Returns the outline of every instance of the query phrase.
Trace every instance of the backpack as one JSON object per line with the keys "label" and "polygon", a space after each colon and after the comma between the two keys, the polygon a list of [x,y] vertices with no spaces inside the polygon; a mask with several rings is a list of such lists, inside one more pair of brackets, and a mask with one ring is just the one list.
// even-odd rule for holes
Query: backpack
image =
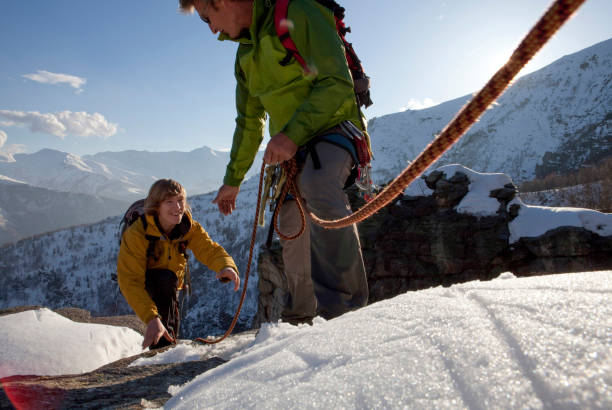
{"label": "backpack", "polygon": [[[364,71],[360,60],[357,56],[353,48],[352,44],[347,41],[345,37],[346,33],[351,32],[350,27],[346,27],[343,20],[345,9],[333,0],[315,0],[320,4],[332,11],[334,14],[337,32],[344,46],[346,59],[348,64],[353,81],[356,98],[358,106],[366,108],[373,104],[370,95],[370,80]],[[311,71],[303,57],[299,53],[295,44],[290,36],[289,27],[286,23],[288,15],[288,9],[290,0],[276,0],[275,11],[275,26],[279,39],[287,51],[287,56],[279,63],[284,66],[288,64],[293,56],[303,68],[306,73]]]}
{"label": "backpack", "polygon": [[[364,131],[358,129],[347,120],[340,125],[347,137],[352,140],[355,146],[358,166],[355,175],[350,176],[362,193],[366,201],[372,199],[375,193],[375,187],[372,180],[370,164],[372,157],[367,129],[360,107],[366,108],[373,104],[370,95],[370,78],[365,74],[360,60],[357,56],[351,43],[346,40],[345,35],[352,30],[344,24],[345,9],[333,0],[314,0],[333,12],[336,24],[336,29],[345,49],[345,55],[352,79],[357,105],[360,113],[361,124]],[[290,63],[292,57],[297,60],[306,74],[312,71],[299,52],[293,40],[291,39],[289,29],[291,25],[287,24],[289,0],[276,0],[274,20],[277,35],[288,54],[278,63],[284,66]],[[319,141],[313,141],[309,149],[315,162],[316,154],[313,147]],[[348,181],[349,185],[353,182]]]}
{"label": "backpack", "polygon": [[[119,226],[119,232],[118,237],[120,246],[124,234],[128,227],[135,223],[138,219],[142,220],[144,230],[146,231],[148,224],[144,207],[145,199],[140,199],[131,204],[121,219]],[[190,295],[191,293],[191,288],[189,264],[189,256],[187,252],[187,241],[181,241],[179,244],[179,250],[186,260],[185,285],[187,288]],[[159,239],[159,237],[144,234],[148,244],[146,254],[148,264],[149,259],[156,257],[154,252],[156,243]],[[114,281],[117,281],[117,273],[113,273],[110,278]]]}

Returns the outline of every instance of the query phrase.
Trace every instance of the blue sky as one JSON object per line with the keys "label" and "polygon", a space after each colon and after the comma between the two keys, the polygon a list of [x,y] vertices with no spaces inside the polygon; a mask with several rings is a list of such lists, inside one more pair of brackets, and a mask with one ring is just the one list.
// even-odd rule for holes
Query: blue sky
{"label": "blue sky", "polygon": [[[0,4],[0,152],[34,152],[45,147],[80,154],[131,149],[157,151],[187,151],[204,146],[219,149],[230,148],[235,118],[233,68],[235,44],[218,41],[196,16],[186,16],[178,13],[177,0],[150,0],[145,2],[109,0],[99,2],[64,0],[2,0]],[[368,118],[439,103],[477,91],[499,67],[550,4],[549,0],[517,0],[513,1],[475,0],[438,1],[340,0],[347,9],[346,21],[354,30],[349,36],[372,80],[374,105],[366,110]],[[612,0],[589,0],[521,74],[536,70],[561,57],[612,37]]]}

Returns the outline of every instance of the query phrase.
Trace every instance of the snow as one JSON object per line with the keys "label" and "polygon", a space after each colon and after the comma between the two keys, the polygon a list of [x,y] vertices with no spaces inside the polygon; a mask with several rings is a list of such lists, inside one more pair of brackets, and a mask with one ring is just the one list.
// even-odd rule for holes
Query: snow
{"label": "snow", "polygon": [[507,273],[490,282],[476,282],[409,293],[378,303],[329,321],[317,319],[313,326],[294,327],[286,324],[268,324],[262,328],[252,345],[223,365],[201,375],[186,385],[170,388],[172,397],[165,408],[499,408],[610,408],[612,404],[612,275],[612,271],[518,278]]}
{"label": "snow", "polygon": [[521,207],[519,211],[519,215],[509,223],[510,235],[510,243],[515,243],[522,237],[537,237],[551,230],[561,226],[565,226],[582,227],[601,236],[608,236],[612,235],[612,215],[592,210],[579,208],[546,207],[526,205],[516,198],[509,204],[519,204]]}
{"label": "snow", "polygon": [[410,183],[403,193],[404,195],[409,197],[428,196],[432,195],[434,191],[427,186],[423,178],[417,178]]}
{"label": "snow", "polygon": [[[214,356],[224,357],[228,362],[199,376],[183,386],[171,386],[168,391],[173,395],[164,408],[457,408],[612,408],[612,270],[522,278],[506,273],[487,283],[478,281],[408,293],[369,306],[329,321],[317,317],[312,325],[265,324],[258,333],[248,332],[211,346],[183,343],[153,357],[138,359],[133,366],[179,362]],[[84,372],[76,363],[88,362],[91,369],[112,360],[108,353],[134,354],[140,351],[141,337],[123,328],[75,323],[44,309],[0,317],[5,343],[1,363],[30,363],[27,373],[35,366],[44,367],[47,374]]]}
{"label": "snow", "polygon": [[495,198],[489,196],[490,192],[495,189],[501,188],[508,184],[512,184],[512,180],[507,175],[500,173],[478,173],[464,166],[456,164],[439,167],[438,171],[445,172],[447,179],[450,178],[458,172],[464,173],[468,178],[470,182],[469,191],[457,206],[457,213],[472,214],[478,216],[482,216],[495,215],[500,207],[499,201]]}
{"label": "snow", "polygon": [[84,373],[119,359],[141,353],[142,336],[131,329],[105,325],[77,323],[47,309],[39,309],[26,311],[0,317],[0,337],[3,342],[3,347],[0,351],[0,377],[15,375],[58,375]]}
{"label": "snow", "polygon": [[[537,237],[557,228],[567,226],[584,228],[603,237],[612,235],[612,215],[584,208],[555,207],[544,207],[524,204],[520,198],[516,197],[506,206],[508,211],[512,205],[520,205],[518,216],[509,223],[510,236],[509,243],[515,243],[522,237]],[[470,182],[467,193],[456,207],[458,213],[471,214],[479,217],[494,215],[500,210],[500,202],[495,198],[490,196],[490,192],[503,187],[508,184],[513,184],[511,179],[507,175],[499,173],[479,173],[457,163],[436,168],[445,174],[446,179],[450,179],[457,173],[462,173],[466,175]],[[429,195],[433,193],[425,184],[424,179],[418,178],[405,189],[404,194],[410,196]]]}

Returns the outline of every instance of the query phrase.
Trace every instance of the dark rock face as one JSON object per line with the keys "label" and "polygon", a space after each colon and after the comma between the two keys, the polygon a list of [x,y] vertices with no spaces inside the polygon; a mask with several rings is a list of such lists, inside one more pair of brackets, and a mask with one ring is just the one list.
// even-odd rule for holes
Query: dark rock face
{"label": "dark rock face", "polygon": [[[517,242],[509,244],[509,223],[518,215],[521,205],[509,202],[516,196],[517,188],[510,183],[491,191],[489,196],[499,201],[499,210],[492,216],[478,216],[457,212],[455,208],[469,191],[470,179],[463,173],[458,172],[449,177],[440,171],[432,171],[424,179],[428,187],[434,191],[430,196],[400,197],[358,226],[370,290],[369,302],[373,303],[409,291],[476,280],[489,280],[508,270],[519,276],[537,275],[566,272],[574,272],[612,268],[612,236],[602,237],[583,228],[560,227],[536,238],[522,238]],[[264,322],[278,320],[285,301],[284,280],[280,246],[277,242],[270,250],[262,250],[259,263],[259,309],[254,326]],[[350,197],[355,210],[364,204],[352,191]]]}

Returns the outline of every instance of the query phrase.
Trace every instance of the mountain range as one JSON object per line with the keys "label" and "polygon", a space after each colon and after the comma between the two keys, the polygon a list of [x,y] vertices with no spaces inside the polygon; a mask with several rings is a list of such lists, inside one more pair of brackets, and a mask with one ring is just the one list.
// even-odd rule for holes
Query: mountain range
{"label": "mountain range", "polygon": [[[519,78],[480,119],[459,142],[433,166],[459,163],[480,172],[504,172],[517,183],[553,173],[566,173],[612,155],[612,38],[563,58],[537,71]],[[68,195],[64,205],[60,206],[62,195],[55,195],[55,207],[27,207],[32,224],[23,223],[24,205],[50,194],[40,190],[28,190],[23,186],[8,193],[4,188],[0,194],[0,244],[47,231],[90,222],[118,214],[132,201],[144,197],[152,182],[159,178],[174,178],[185,186],[190,196],[215,190],[221,184],[230,153],[203,147],[189,152],[160,152],[138,151],[106,152],[83,156],[47,149],[31,154],[16,154],[11,158],[0,159],[0,178],[6,181],[21,182],[35,188],[88,195],[91,204],[100,204],[100,212],[85,213]],[[425,109],[395,113],[370,120],[369,127],[374,155],[374,178],[377,183],[384,183],[391,179],[425,148],[472,96],[468,95]],[[260,167],[254,165],[246,178],[255,174]],[[261,163],[261,151],[254,164]]]}
{"label": "mountain range", "polygon": [[105,218],[110,214],[121,214],[129,204],[129,202],[78,193],[58,191],[36,187],[6,178],[0,178],[0,245],[27,237],[69,226],[95,223]]}
{"label": "mountain range", "polygon": [[[612,154],[612,39],[559,60],[540,70],[519,79],[481,119],[438,163],[459,162],[479,172],[505,172],[517,183],[546,173],[548,169],[564,172]],[[69,305],[83,307],[98,315],[129,313],[129,309],[110,278],[116,267],[118,216],[113,216],[94,224],[72,227],[0,247],[0,307],[27,304],[40,304],[53,308]],[[188,153],[156,153],[132,151],[81,157],[49,150],[29,155],[15,155],[14,163],[0,163],[0,174],[6,182],[0,190],[4,194],[14,184],[25,182],[31,185],[46,184],[48,188],[76,191],[89,189],[88,195],[119,192],[113,199],[124,200],[143,196],[145,187],[156,177],[177,177],[193,194],[215,175],[220,184],[228,154],[202,148]],[[401,112],[370,120],[376,183],[384,183],[399,173],[435,136],[470,97],[466,96],[425,110]],[[257,179],[249,178],[241,187],[236,211],[229,217],[222,217],[212,202],[215,192],[191,196],[189,200],[195,218],[235,259],[241,271],[245,270],[257,192]],[[186,302],[186,334],[199,336],[221,332],[236,307],[239,295],[214,279],[214,275],[195,260],[192,265],[192,284],[197,291]],[[255,273],[249,282],[249,293],[238,327],[246,326],[257,310],[257,277]],[[4,226],[13,227],[17,224],[3,201],[1,216]],[[186,174],[172,174],[177,163]],[[30,198],[16,207],[36,201],[36,193]],[[44,211],[49,220],[57,217],[52,211]],[[262,160],[258,157],[251,172],[255,172]],[[257,243],[262,243],[265,233],[260,230]],[[45,163],[54,165],[49,170],[41,166]],[[104,189],[105,184],[120,188]]]}
{"label": "mountain range", "polygon": [[37,187],[41,187],[58,191],[79,193],[125,201],[133,201],[145,196],[151,184],[159,178],[172,178],[181,182],[191,195],[208,192],[219,187],[222,180],[229,157],[229,152],[215,150],[204,147],[187,152],[160,152],[138,151],[105,152],[81,156],[50,149],[44,149],[32,154],[13,154],[13,161],[0,161],[0,175]]}
{"label": "mountain range", "polygon": [[[108,217],[117,215],[125,211],[131,202],[144,197],[152,183],[159,178],[172,178],[182,182],[189,195],[201,194],[218,188],[221,184],[230,152],[218,151],[205,147],[188,152],[158,152],[138,151],[104,152],[93,155],[80,156],[49,149],[44,149],[32,154],[16,154],[0,163],[0,181],[4,181],[0,194],[0,245],[40,233],[82,224],[96,222]],[[255,171],[251,170],[247,177],[253,175]],[[256,160],[261,161],[261,152]]]}
{"label": "mountain range", "polygon": [[[459,163],[480,172],[502,172],[507,174],[517,183],[553,173],[564,174],[612,155],[612,38],[578,52],[564,57],[537,71],[519,78],[480,119],[434,166]],[[368,123],[376,162],[374,167],[377,180],[382,183],[395,176],[397,168],[402,169],[424,149],[427,145],[472,97],[468,95],[427,109],[401,112],[373,119]]]}

